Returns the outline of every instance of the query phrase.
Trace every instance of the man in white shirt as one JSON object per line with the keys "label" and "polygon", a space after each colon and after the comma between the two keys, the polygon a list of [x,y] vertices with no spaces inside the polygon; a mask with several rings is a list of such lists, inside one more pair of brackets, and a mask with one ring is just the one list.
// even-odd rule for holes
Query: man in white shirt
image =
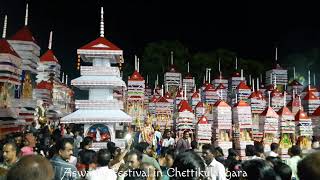
{"label": "man in white shirt", "polygon": [[108,165],[111,159],[111,153],[106,149],[100,149],[97,154],[97,161],[98,165],[97,169],[93,170],[94,171],[89,171],[86,177],[87,180],[107,180],[105,179],[112,180],[116,180],[117,178],[115,171],[109,168]]}
{"label": "man in white shirt", "polygon": [[292,179],[297,179],[298,177],[297,172],[297,168],[298,162],[302,160],[301,155],[302,151],[301,153],[301,149],[298,145],[294,145],[290,148],[289,148],[288,152],[291,157],[284,162],[291,168],[292,172]]}
{"label": "man in white shirt", "polygon": [[171,135],[170,131],[167,131],[165,135],[165,137],[162,141],[162,147],[165,147],[174,146],[175,141],[174,140],[171,136]]}
{"label": "man in white shirt", "polygon": [[202,146],[202,156],[207,166],[206,173],[207,171],[207,176],[209,180],[226,180],[226,171],[224,165],[217,161],[215,159],[216,150],[215,149],[212,145],[208,144],[206,144]]}
{"label": "man in white shirt", "polygon": [[275,143],[272,143],[270,146],[271,151],[270,151],[266,153],[266,157],[270,157],[268,156],[273,157],[278,157],[279,155],[278,156],[279,148],[279,144]]}

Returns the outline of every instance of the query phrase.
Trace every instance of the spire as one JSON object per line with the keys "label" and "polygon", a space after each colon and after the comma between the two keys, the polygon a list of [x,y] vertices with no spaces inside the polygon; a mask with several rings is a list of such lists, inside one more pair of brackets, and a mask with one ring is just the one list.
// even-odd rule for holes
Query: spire
{"label": "spire", "polygon": [[64,85],[64,72],[62,72],[62,82]]}
{"label": "spire", "polygon": [[252,80],[252,92],[256,91],[255,90],[255,86],[254,77]]}
{"label": "spire", "polygon": [[315,81],[316,76],[314,72],[313,75],[313,85],[316,86],[316,79]]}
{"label": "spire", "polygon": [[7,15],[5,15],[4,24],[3,31],[2,38],[6,38],[7,24]]}
{"label": "spire", "polygon": [[293,75],[294,79],[296,79],[295,66],[293,68]]}
{"label": "spire", "polygon": [[219,60],[218,65],[218,69],[220,73],[221,71],[221,59],[219,58],[218,62]]}
{"label": "spire", "polygon": [[236,61],[235,68],[236,71],[238,67],[238,62],[237,55],[235,61]]}
{"label": "spire", "polygon": [[270,76],[270,84],[273,84],[273,73],[271,73]]}
{"label": "spire", "polygon": [[275,60],[277,63],[278,57],[278,48],[276,46],[275,51]]}
{"label": "spire", "polygon": [[209,85],[211,83],[210,74],[211,68],[208,68],[208,79]]}
{"label": "spire", "polygon": [[251,83],[252,77],[251,79],[251,74],[249,74],[249,84],[251,87]]}
{"label": "spire", "polygon": [[159,78],[157,73],[156,80],[158,86],[159,83]]}
{"label": "spire", "polygon": [[173,59],[173,51],[171,51],[171,65],[173,65],[174,64]]}
{"label": "spire", "polygon": [[241,69],[241,81],[243,81],[243,69]]}
{"label": "spire", "polygon": [[137,59],[137,72],[139,72],[140,66],[139,68],[140,65],[140,61],[138,57]]}
{"label": "spire", "polygon": [[189,61],[187,64],[187,70],[188,74],[189,72],[190,68],[189,70],[190,66],[189,68]]}
{"label": "spire", "polygon": [[66,75],[66,80],[65,84],[68,85],[68,75]]}
{"label": "spire", "polygon": [[168,84],[166,84],[166,90],[164,91],[168,92],[169,88],[168,90]]}
{"label": "spire", "polygon": [[310,72],[310,70],[308,70],[308,88],[310,91],[311,85]]}
{"label": "spire", "polygon": [[103,18],[104,14],[104,11],[102,6],[101,8],[101,15],[100,30],[100,37],[104,37],[104,16]]}
{"label": "spire", "polygon": [[162,84],[161,89],[161,95],[163,98],[164,95],[164,91],[163,93],[164,89]]}
{"label": "spire", "polygon": [[262,84],[263,79],[262,74],[260,74],[260,81]]}
{"label": "spire", "polygon": [[206,68],[206,72],[205,81],[208,81],[208,68]]}
{"label": "spire", "polygon": [[259,91],[259,78],[257,78],[256,82],[257,80],[257,91]]}
{"label": "spire", "polygon": [[135,54],[135,60],[134,64],[135,68],[133,69],[137,70],[137,56]]}
{"label": "spire", "polygon": [[149,80],[148,75],[147,73],[147,78],[146,83],[149,84]]}
{"label": "spire", "polygon": [[50,31],[49,41],[48,48],[49,49],[51,50],[52,48],[52,41],[53,31]]}
{"label": "spire", "polygon": [[28,2],[26,5],[25,19],[25,26],[29,25],[28,24]]}

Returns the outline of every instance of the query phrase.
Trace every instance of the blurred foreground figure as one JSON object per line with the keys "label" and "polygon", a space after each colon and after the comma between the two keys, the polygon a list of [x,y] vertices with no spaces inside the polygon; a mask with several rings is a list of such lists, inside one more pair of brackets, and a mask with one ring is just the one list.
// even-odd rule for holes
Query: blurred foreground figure
{"label": "blurred foreground figure", "polygon": [[310,154],[303,159],[299,162],[297,167],[298,171],[298,176],[300,180],[319,180],[320,178],[320,167],[319,169],[320,163],[320,152],[317,152]]}
{"label": "blurred foreground figure", "polygon": [[9,170],[9,171],[7,175],[7,180],[51,180],[55,177],[54,176],[53,168],[51,164],[45,157],[38,155],[28,155],[23,157]]}

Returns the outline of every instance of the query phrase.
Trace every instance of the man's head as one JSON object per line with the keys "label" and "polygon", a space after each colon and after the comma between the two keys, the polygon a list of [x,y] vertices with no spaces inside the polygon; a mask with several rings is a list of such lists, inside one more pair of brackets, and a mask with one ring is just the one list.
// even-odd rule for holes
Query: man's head
{"label": "man's head", "polygon": [[72,139],[66,138],[61,139],[63,140],[58,141],[56,145],[57,145],[57,150],[60,157],[65,160],[69,160],[71,156],[73,153],[73,143]]}
{"label": "man's head", "polygon": [[142,155],[141,152],[140,152],[136,150],[134,150],[130,151],[127,155],[126,163],[128,163],[129,167],[133,168],[131,169],[136,169],[140,168],[141,163],[142,159]]}
{"label": "man's head", "polygon": [[255,147],[252,145],[246,145],[246,149],[245,150],[246,156],[254,156],[255,154]]}
{"label": "man's head", "polygon": [[214,147],[212,145],[208,144],[204,144],[202,147],[202,156],[206,163],[209,164],[210,164],[215,157],[216,151]]}
{"label": "man's head", "polygon": [[302,152],[300,146],[296,145],[293,145],[288,151],[290,156],[300,156]]}
{"label": "man's head", "polygon": [[71,132],[71,128],[69,127],[66,128],[67,134],[70,134]]}
{"label": "man's head", "polygon": [[7,175],[7,179],[14,180],[50,180],[54,179],[54,173],[53,168],[51,164],[45,157],[38,155],[29,155],[21,158],[9,171]]}
{"label": "man's head", "polygon": [[151,147],[148,143],[144,142],[140,142],[140,143],[136,145],[135,149],[142,153],[148,154],[152,154],[153,152]]}
{"label": "man's head", "polygon": [[25,135],[25,144],[26,146],[35,147],[36,144],[36,140],[37,142],[35,135],[34,137],[33,133],[29,132],[26,134]]}
{"label": "man's head", "polygon": [[279,149],[279,144],[277,143],[273,143],[270,145],[271,151],[272,151],[276,153],[278,153]]}
{"label": "man's head", "polygon": [[190,136],[188,131],[184,131],[183,136],[184,139],[188,139]]}
{"label": "man's head", "polygon": [[304,159],[299,162],[297,167],[298,171],[298,176],[300,180],[316,180],[320,179],[320,168],[319,170],[320,162],[320,152],[316,152],[311,154],[310,154],[304,158]]}
{"label": "man's head", "polygon": [[16,144],[12,143],[6,143],[3,147],[3,154],[4,160],[8,163],[14,163],[17,159],[17,149]]}
{"label": "man's head", "polygon": [[97,162],[99,166],[108,166],[109,163],[111,159],[111,153],[106,149],[100,149],[97,154]]}
{"label": "man's head", "polygon": [[167,131],[166,134],[165,134],[168,139],[171,138],[171,132],[169,131]]}

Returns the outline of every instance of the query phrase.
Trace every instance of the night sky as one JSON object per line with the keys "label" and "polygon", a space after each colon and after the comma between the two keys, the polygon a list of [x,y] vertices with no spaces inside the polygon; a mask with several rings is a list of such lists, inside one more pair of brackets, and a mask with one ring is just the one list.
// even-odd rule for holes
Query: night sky
{"label": "night sky", "polygon": [[[47,50],[48,38],[50,30],[54,30],[53,39],[53,49],[60,62],[63,71],[68,71],[71,79],[79,76],[76,72],[76,49],[95,39],[99,36],[100,7],[103,3],[105,10],[105,37],[125,51],[125,60],[133,62],[133,54],[141,55],[143,48],[147,43],[162,40],[179,40],[188,47],[191,52],[210,51],[219,48],[226,48],[236,52],[239,56],[260,59],[273,59],[275,46],[279,47],[280,63],[282,56],[286,56],[290,52],[302,51],[312,47],[320,47],[320,12],[316,4],[311,4],[291,2],[267,2],[269,3],[238,1],[214,1],[213,3],[197,1],[139,0],[107,0],[103,1],[89,0],[78,1],[74,0],[29,0],[29,25],[41,49],[41,53]],[[23,26],[26,0],[0,0],[0,26],[2,31],[4,15],[8,14],[8,37],[12,36],[17,30]]]}

